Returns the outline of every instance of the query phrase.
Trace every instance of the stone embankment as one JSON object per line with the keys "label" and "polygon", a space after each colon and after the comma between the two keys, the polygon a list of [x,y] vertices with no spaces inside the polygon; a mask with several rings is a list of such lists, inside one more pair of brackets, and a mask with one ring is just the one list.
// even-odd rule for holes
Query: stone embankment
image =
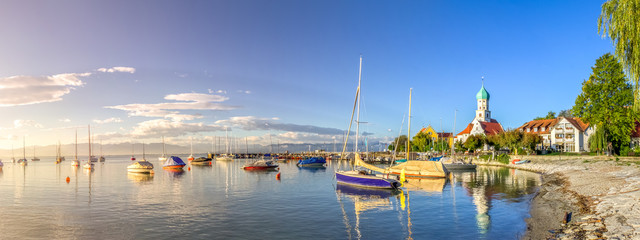
{"label": "stone embankment", "polygon": [[636,158],[594,157],[584,156],[563,157],[526,156],[530,163],[518,165],[474,161],[480,165],[491,165],[504,166],[542,173],[542,185],[532,201],[531,208],[531,218],[527,220],[528,230],[523,239],[640,239],[640,159]]}

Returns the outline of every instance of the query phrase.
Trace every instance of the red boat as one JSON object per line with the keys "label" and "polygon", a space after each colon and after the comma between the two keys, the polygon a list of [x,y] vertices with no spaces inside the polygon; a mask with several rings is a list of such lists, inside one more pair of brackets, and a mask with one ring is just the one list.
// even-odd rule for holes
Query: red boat
{"label": "red boat", "polygon": [[245,170],[275,170],[279,167],[274,161],[270,160],[260,160],[250,163],[247,164],[242,167]]}

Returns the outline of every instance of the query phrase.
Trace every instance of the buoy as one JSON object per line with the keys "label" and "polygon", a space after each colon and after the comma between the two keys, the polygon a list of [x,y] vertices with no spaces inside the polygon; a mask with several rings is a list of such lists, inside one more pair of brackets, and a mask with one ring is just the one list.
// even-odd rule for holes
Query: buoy
{"label": "buoy", "polygon": [[281,173],[280,172],[276,175],[276,179],[279,180],[281,179]]}
{"label": "buoy", "polygon": [[211,162],[210,160],[209,165],[212,165],[212,161]]}
{"label": "buoy", "polygon": [[192,168],[188,167],[188,171],[192,170],[190,169]]}
{"label": "buoy", "polygon": [[70,177],[67,177],[66,180],[67,183],[71,182],[70,181]]}

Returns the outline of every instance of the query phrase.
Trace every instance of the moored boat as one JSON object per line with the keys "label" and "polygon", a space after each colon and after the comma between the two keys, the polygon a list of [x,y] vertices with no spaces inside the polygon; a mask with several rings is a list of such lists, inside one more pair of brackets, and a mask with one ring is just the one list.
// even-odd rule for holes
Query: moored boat
{"label": "moored boat", "polygon": [[200,157],[191,161],[191,164],[194,165],[211,165],[212,161],[212,159],[210,158]]}
{"label": "moored boat", "polygon": [[296,165],[299,167],[320,167],[325,166],[326,162],[326,159],[323,157],[312,157],[303,160],[299,160]]}
{"label": "moored boat", "polygon": [[272,160],[266,160],[262,159],[264,160],[258,160],[251,163],[245,164],[242,168],[245,170],[275,170],[280,166],[277,164]]}
{"label": "moored boat", "polygon": [[375,188],[380,188],[395,189],[401,186],[401,183],[394,179],[386,178],[375,175],[363,170],[358,171],[340,171],[336,172],[336,179],[338,183],[356,186],[360,187]]}
{"label": "moored boat", "polygon": [[133,163],[128,166],[127,167],[127,171],[131,173],[153,173],[153,164],[149,162],[145,159],[145,151],[144,142],[143,144],[143,156],[142,160]]}
{"label": "moored boat", "polygon": [[92,169],[94,168],[94,164],[91,162],[89,161],[83,165],[83,168],[86,169]]}
{"label": "moored boat", "polygon": [[170,168],[175,169],[182,169],[186,164],[183,160],[178,157],[174,156],[171,156],[171,157],[167,159],[165,163],[163,164],[163,168],[168,169]]}

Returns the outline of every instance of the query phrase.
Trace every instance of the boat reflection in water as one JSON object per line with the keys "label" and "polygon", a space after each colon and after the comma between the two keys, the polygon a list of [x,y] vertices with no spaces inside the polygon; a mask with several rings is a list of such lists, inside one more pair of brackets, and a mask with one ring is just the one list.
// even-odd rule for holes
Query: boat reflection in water
{"label": "boat reflection in water", "polygon": [[[341,207],[343,215],[343,221],[345,225],[349,240],[353,238],[360,239],[364,238],[360,227],[361,219],[361,215],[369,211],[374,212],[393,210],[393,205],[390,198],[398,195],[402,193],[402,190],[392,189],[368,188],[359,187],[338,183],[336,187],[336,196]],[[349,215],[345,209],[345,204],[342,200],[343,196],[354,203],[355,221],[353,228],[351,225],[351,221]]]}
{"label": "boat reflection in water", "polygon": [[166,172],[164,173],[173,178],[181,178],[185,171],[183,169],[173,168],[166,168],[162,169]]}
{"label": "boat reflection in water", "polygon": [[127,175],[128,180],[133,181],[131,182],[141,183],[148,182],[153,179],[153,174],[144,173],[132,172],[128,172]]}

